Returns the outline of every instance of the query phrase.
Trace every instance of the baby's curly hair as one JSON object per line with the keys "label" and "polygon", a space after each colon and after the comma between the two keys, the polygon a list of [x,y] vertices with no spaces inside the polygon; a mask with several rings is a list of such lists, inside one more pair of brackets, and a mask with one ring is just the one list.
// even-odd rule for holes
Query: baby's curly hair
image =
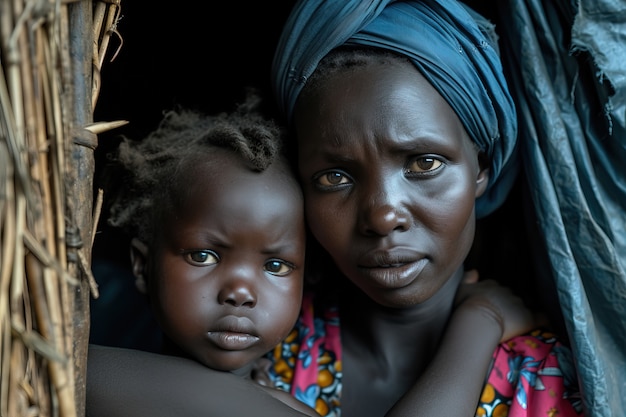
{"label": "baby's curly hair", "polygon": [[121,229],[130,237],[136,237],[145,242],[151,241],[154,235],[153,210],[168,204],[168,200],[178,186],[176,182],[180,168],[196,161],[204,154],[209,155],[212,149],[223,148],[233,150],[254,171],[263,171],[281,156],[285,130],[274,121],[263,116],[259,111],[261,98],[252,92],[234,112],[208,115],[193,110],[181,108],[167,112],[158,127],[140,142],[124,138],[115,153],[109,156],[111,164],[106,167],[103,180],[109,225]]}

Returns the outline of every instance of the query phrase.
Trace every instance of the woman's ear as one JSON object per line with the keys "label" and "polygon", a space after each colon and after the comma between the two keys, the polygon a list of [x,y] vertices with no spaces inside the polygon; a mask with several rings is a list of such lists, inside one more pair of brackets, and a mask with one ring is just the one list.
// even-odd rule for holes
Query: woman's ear
{"label": "woman's ear", "polygon": [[135,278],[135,286],[141,293],[145,294],[147,293],[146,270],[148,258],[148,248],[146,244],[136,238],[133,238],[130,243],[131,245],[130,252],[132,271]]}
{"label": "woman's ear", "polygon": [[479,152],[478,155],[479,170],[476,181],[476,191],[475,198],[482,196],[486,190],[489,180],[489,176],[490,172],[489,167],[489,161],[484,152]]}

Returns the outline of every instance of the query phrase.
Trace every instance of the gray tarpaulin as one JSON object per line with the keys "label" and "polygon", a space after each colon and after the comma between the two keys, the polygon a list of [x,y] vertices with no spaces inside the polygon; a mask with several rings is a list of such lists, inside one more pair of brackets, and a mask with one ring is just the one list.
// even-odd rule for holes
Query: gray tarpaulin
{"label": "gray tarpaulin", "polygon": [[612,0],[551,1],[527,0],[510,0],[498,3],[500,23],[498,29],[502,43],[501,50],[518,107],[521,144],[528,202],[528,223],[535,232],[531,243],[548,256],[534,258],[536,271],[555,288],[576,361],[587,416],[625,417],[626,410],[626,1]]}

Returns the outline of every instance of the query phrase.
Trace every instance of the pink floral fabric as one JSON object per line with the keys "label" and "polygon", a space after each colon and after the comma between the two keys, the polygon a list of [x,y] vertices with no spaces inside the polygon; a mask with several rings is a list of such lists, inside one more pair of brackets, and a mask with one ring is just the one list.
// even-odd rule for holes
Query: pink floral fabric
{"label": "pink floral fabric", "polygon": [[498,417],[502,416],[517,417],[557,417],[582,416],[582,405],[577,383],[571,352],[567,347],[561,344],[552,333],[536,330],[527,335],[519,336],[499,345],[494,353],[492,365],[476,413],[476,417]]}
{"label": "pink floral fabric", "polygon": [[[549,333],[540,330],[514,338],[498,346],[494,353],[492,363],[476,413],[476,417],[582,417],[582,407],[570,350]],[[315,409],[321,416],[341,417],[342,368],[339,315],[336,307],[325,308],[321,311],[315,311],[312,294],[305,294],[301,316],[290,335],[268,355],[273,364],[269,376],[275,387],[291,393],[294,397]]]}

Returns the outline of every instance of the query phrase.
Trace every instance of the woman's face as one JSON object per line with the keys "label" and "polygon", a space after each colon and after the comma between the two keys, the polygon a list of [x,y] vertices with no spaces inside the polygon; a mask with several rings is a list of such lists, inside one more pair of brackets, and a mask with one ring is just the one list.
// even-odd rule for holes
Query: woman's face
{"label": "woman's face", "polygon": [[486,187],[488,173],[479,166],[478,153],[454,111],[412,65],[395,63],[391,65],[374,64],[334,75],[322,83],[318,90],[300,99],[294,112],[299,150],[299,169],[305,197],[305,211],[312,232],[343,273],[375,302],[388,307],[405,307],[422,303],[434,295],[462,264],[472,244],[475,227],[474,202]]}

